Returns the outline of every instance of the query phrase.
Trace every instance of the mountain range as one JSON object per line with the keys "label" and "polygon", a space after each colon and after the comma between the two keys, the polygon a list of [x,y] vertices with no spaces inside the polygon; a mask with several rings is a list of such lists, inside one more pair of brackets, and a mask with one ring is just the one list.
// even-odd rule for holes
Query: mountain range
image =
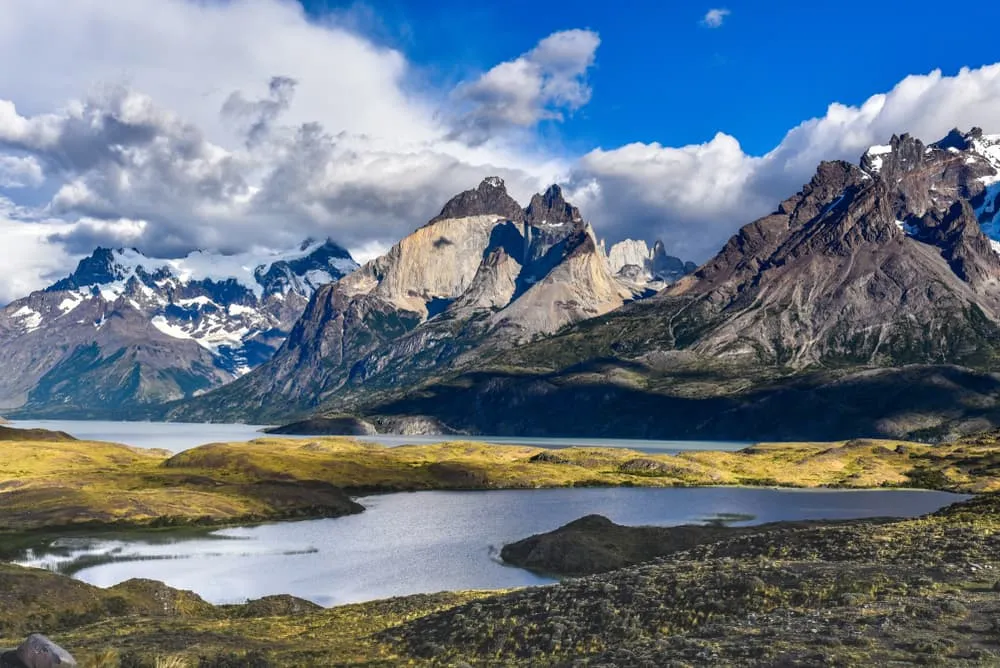
{"label": "mountain range", "polygon": [[71,275],[0,309],[0,349],[4,350],[3,375],[0,379],[0,411],[66,417],[134,417],[150,406],[193,396],[228,383],[268,360],[282,343],[317,288],[350,273],[358,266],[346,250],[329,241],[308,241],[288,253],[227,255],[198,252],[176,259],[152,259],[133,249],[99,249],[82,260]]}
{"label": "mountain range", "polygon": [[[632,240],[613,246],[609,257],[578,209],[566,201],[560,187],[553,185],[523,208],[507,192],[502,179],[490,176],[475,189],[461,193],[446,203],[439,215],[348,277],[319,289],[281,349],[263,367],[217,392],[171,410],[170,418],[189,420],[248,419],[271,421],[328,407],[340,411],[466,366],[508,349],[550,336],[565,327],[606,314],[629,302],[648,297],[693,267],[663,253],[663,244],[648,245]],[[426,429],[443,428],[432,423]]]}
{"label": "mountain range", "polygon": [[[257,285],[241,297],[249,303],[296,302],[287,315],[274,315],[273,329],[248,327],[230,347],[206,337],[213,321],[172,317],[169,311],[203,295],[190,293],[143,312],[144,333],[125,349],[136,355],[143,339],[190,343],[191,358],[169,372],[185,379],[166,391],[137,393],[149,416],[185,420],[273,422],[330,416],[364,431],[735,439],[885,436],[932,439],[1000,425],[1000,138],[973,128],[928,145],[907,134],[867,150],[858,163],[822,162],[810,182],[767,215],[742,227],[715,256],[699,267],[666,255],[663,244],[626,240],[607,248],[557,185],[537,194],[522,208],[496,176],[451,199],[436,216],[379,257],[350,273],[347,263],[324,279],[309,278],[311,250],[287,265],[276,262],[253,272]],[[159,281],[147,272],[107,282],[100,250],[68,279],[5,308],[0,329],[57,341],[55,333],[34,334],[84,292],[105,305],[134,299]],[[88,344],[78,346],[41,378],[4,391],[8,397],[25,394],[22,411],[60,410],[58,389],[94,372],[97,386],[107,385],[109,363]],[[231,302],[206,288],[205,298],[233,313]],[[51,294],[62,296],[45,309],[33,302]],[[261,276],[285,277],[275,292]],[[105,297],[100,285],[123,286]]]}
{"label": "mountain range", "polygon": [[812,180],[768,215],[741,228],[715,257],[653,298],[631,304],[550,337],[485,360],[458,373],[361,408],[366,416],[423,416],[471,433],[537,433],[669,438],[792,439],[877,435],[931,439],[1000,425],[1000,377],[995,373],[1000,345],[1000,261],[996,239],[1000,192],[1000,138],[974,129],[928,145],[909,135],[895,136],[888,145],[870,148],[859,163],[822,162]]}

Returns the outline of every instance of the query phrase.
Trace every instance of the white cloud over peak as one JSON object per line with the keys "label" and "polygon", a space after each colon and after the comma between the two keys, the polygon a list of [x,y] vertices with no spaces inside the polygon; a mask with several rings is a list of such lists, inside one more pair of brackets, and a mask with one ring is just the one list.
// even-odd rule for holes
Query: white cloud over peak
{"label": "white cloud over peak", "polygon": [[[99,245],[133,245],[158,256],[181,255],[199,247],[233,253],[252,247],[290,248],[304,238],[329,236],[363,254],[388,246],[438,212],[447,199],[493,173],[504,177],[513,195],[523,199],[569,172],[566,160],[521,145],[500,128],[485,141],[470,143],[451,135],[453,127],[440,111],[450,100],[450,91],[415,90],[409,82],[420,79],[402,53],[376,45],[336,15],[310,20],[295,0],[151,0],[141,3],[94,0],[66,4],[57,0],[6,0],[0,26],[0,59],[32,66],[0,69],[0,195],[34,205],[34,217],[53,221],[51,226],[34,225],[31,240],[47,229],[59,251],[77,257]],[[542,96],[552,104],[575,109],[587,98],[570,80],[597,47],[571,31],[542,40],[531,56],[543,67]],[[20,294],[0,285],[0,304]],[[25,270],[36,277],[31,287],[41,287],[41,273]]]}
{"label": "white cloud over peak", "polygon": [[933,142],[954,126],[1000,132],[1000,64],[957,73],[914,75],[857,106],[832,103],[824,115],[791,128],[779,145],[763,156],[749,156],[734,137],[721,133],[701,144],[672,147],[653,142],[598,148],[575,158],[539,149],[534,127],[542,121],[562,119],[588,103],[592,94],[589,76],[601,40],[593,30],[569,30],[542,37],[535,47],[450,90],[415,89],[410,82],[422,80],[402,53],[376,45],[336,16],[314,21],[292,0],[146,0],[140,4],[111,0],[4,0],[4,19],[0,23],[0,60],[27,65],[0,69],[0,262],[10,269],[0,280],[0,304],[44,285],[96,246],[135,246],[154,256],[181,255],[198,248],[226,252],[293,247],[306,237],[331,237],[366,260],[434,216],[451,196],[494,174],[504,178],[512,194],[523,202],[550,182],[561,182],[600,235],[614,241],[627,237],[663,240],[671,252],[701,262],[742,225],[763,214],[808,181],[820,159],[857,159],[870,144],[885,143],[893,133],[909,132]]}
{"label": "white cloud over peak", "polygon": [[720,133],[707,143],[676,148],[640,143],[609,150],[597,149],[583,156],[575,167],[570,189],[599,232],[613,238],[631,237],[662,238],[670,251],[700,262],[711,256],[739,227],[774,209],[779,202],[799,190],[812,176],[820,161],[838,159],[856,162],[869,146],[886,143],[892,135],[907,132],[928,142],[939,140],[952,128],[967,130],[976,125],[991,133],[1000,133],[1000,63],[976,69],[963,69],[954,76],[946,76],[937,70],[925,75],[908,76],[887,93],[874,95],[858,106],[831,103],[824,116],[805,121],[788,132],[779,145],[762,157],[747,155],[734,137]]}
{"label": "white cloud over peak", "polygon": [[706,13],[701,22],[703,26],[710,28],[718,28],[722,26],[725,20],[731,13],[730,9],[720,8],[713,8]]}

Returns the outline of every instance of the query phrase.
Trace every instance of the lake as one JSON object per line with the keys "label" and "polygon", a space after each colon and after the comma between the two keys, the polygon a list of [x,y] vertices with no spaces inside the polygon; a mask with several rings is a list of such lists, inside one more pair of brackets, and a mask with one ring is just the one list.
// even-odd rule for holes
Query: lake
{"label": "lake", "polygon": [[151,578],[181,589],[192,590],[213,603],[232,603],[274,594],[290,594],[328,606],[394,596],[447,590],[504,588],[548,583],[554,581],[501,563],[497,555],[503,544],[556,528],[585,514],[598,513],[624,525],[673,525],[699,522],[730,514],[754,517],[743,524],[782,520],[839,519],[884,516],[904,517],[921,515],[967,497],[948,493],[910,490],[849,491],[711,487],[707,488],[601,488],[464,492],[420,492],[361,497],[367,511],[355,516],[220,530],[192,538],[162,533],[112,538],[65,538],[56,542],[54,552],[29,553],[18,564],[76,571],[74,577],[99,586],[110,586],[131,578]]}
{"label": "lake", "polygon": [[[39,428],[62,431],[81,439],[123,443],[138,447],[164,449],[176,453],[208,443],[245,441],[268,436],[261,431],[266,426],[238,424],[136,422],[50,420],[16,420],[10,426],[22,428]],[[655,453],[672,453],[684,450],[735,450],[748,446],[748,442],[726,441],[667,441],[619,439],[573,438],[528,438],[485,436],[411,436],[379,435],[351,437],[388,446],[435,443],[453,440],[472,440],[496,444],[529,445],[550,448],[559,448],[576,446],[593,447],[620,447]],[[317,438],[314,436],[293,436],[290,438]]]}

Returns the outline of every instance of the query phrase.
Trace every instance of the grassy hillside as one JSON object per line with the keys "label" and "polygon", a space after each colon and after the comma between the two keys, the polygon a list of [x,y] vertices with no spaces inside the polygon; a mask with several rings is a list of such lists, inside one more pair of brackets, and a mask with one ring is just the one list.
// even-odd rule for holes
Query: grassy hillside
{"label": "grassy hillside", "polygon": [[389,448],[345,438],[301,439],[266,438],[246,443],[209,444],[171,457],[169,453],[114,444],[77,441],[5,441],[0,448],[0,530],[11,532],[70,526],[141,526],[216,525],[291,518],[336,516],[363,510],[347,495],[358,493],[439,489],[523,489],[543,487],[604,486],[780,485],[794,487],[917,487],[969,492],[1000,491],[1000,449],[993,435],[936,446],[895,441],[857,440],[833,443],[762,444],[737,452],[686,452],[676,455],[657,455],[615,448],[573,448],[554,450],[525,446],[500,446],[463,442]]}
{"label": "grassy hillside", "polygon": [[340,490],[328,484],[297,484],[277,474],[263,472],[257,477],[246,476],[238,482],[194,474],[184,469],[169,469],[164,466],[170,452],[139,449],[117,444],[81,441],[7,441],[0,444],[0,531],[23,531],[50,527],[87,526],[220,524],[306,516],[337,516],[362,510]]}
{"label": "grassy hillside", "polygon": [[28,633],[42,629],[59,644],[69,649],[85,668],[154,667],[193,668],[203,659],[211,666],[289,666],[353,664],[396,665],[401,655],[390,643],[377,639],[375,635],[401,623],[491,594],[487,592],[459,592],[374,602],[325,610],[309,602],[287,596],[268,597],[244,605],[212,606],[190,592],[175,590],[154,581],[132,580],[104,590],[46,571],[0,564],[0,647],[17,645]]}

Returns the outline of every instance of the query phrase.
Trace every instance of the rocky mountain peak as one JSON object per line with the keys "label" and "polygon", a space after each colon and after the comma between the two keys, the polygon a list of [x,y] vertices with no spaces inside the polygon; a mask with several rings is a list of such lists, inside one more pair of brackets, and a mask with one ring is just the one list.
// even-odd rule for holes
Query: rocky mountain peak
{"label": "rocky mountain peak", "polygon": [[99,247],[90,255],[80,260],[74,272],[69,276],[59,281],[46,289],[50,291],[71,290],[95,284],[105,284],[124,278],[115,261],[115,251],[109,248]]}
{"label": "rocky mountain peak", "polygon": [[477,188],[477,190],[494,189],[499,189],[506,192],[505,182],[500,176],[489,176],[484,178]]}
{"label": "rocky mountain peak", "polygon": [[534,195],[525,211],[525,221],[534,226],[570,224],[568,225],[582,225],[583,219],[578,209],[567,202],[564,197],[562,189],[557,185],[553,184],[543,193]]}
{"label": "rocky mountain peak", "polygon": [[886,145],[872,147],[862,156],[860,168],[844,162],[822,162],[812,180],[772,214],[743,227],[719,254],[688,280],[669,291],[672,297],[700,295],[697,308],[703,308],[696,348],[702,352],[734,354],[797,366],[845,360],[873,364],[941,359],[940,346],[951,345],[963,355],[973,355],[996,327],[991,323],[1000,313],[1000,258],[985,233],[995,216],[1000,179],[999,140],[975,130],[964,134],[956,130],[930,146],[908,134],[894,135]]}
{"label": "rocky mountain peak", "polygon": [[284,294],[291,290],[307,296],[320,286],[338,279],[352,272],[358,265],[347,250],[328,238],[320,244],[308,238],[299,248],[301,255],[287,258],[282,258],[268,264],[259,265],[254,271],[254,278],[262,287],[265,295]]}
{"label": "rocky mountain peak", "polygon": [[942,150],[953,149],[961,151],[968,150],[971,146],[971,140],[983,137],[983,132],[981,128],[974,127],[969,133],[964,133],[957,128],[952,128],[945,137],[931,145],[930,147]]}
{"label": "rocky mountain peak", "polygon": [[488,176],[474,189],[465,191],[457,195],[447,202],[439,215],[429,222],[433,223],[445,219],[462,218],[485,215],[496,215],[515,222],[523,222],[524,214],[520,206],[507,192],[503,179],[497,176]]}

